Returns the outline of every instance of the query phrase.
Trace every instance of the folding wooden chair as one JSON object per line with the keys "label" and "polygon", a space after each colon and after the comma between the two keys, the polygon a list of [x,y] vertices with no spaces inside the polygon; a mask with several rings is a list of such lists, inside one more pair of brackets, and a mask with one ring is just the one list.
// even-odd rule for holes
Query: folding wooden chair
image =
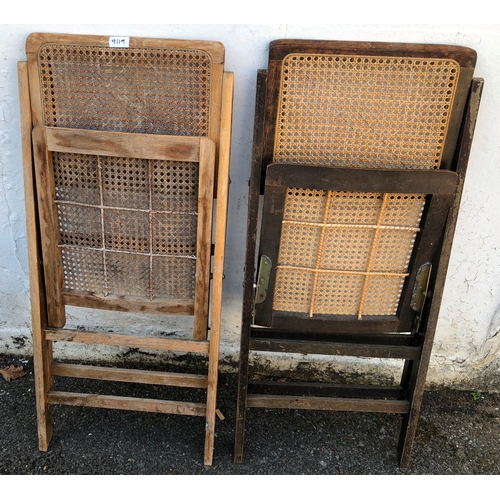
{"label": "folding wooden chair", "polygon": [[[270,44],[268,71],[258,71],[253,157],[250,184],[235,449],[234,461],[242,462],[246,410],[253,407],[376,412],[403,414],[398,454],[401,468],[407,468],[416,428],[473,132],[482,88],[482,79],[472,79],[476,57],[474,50],[452,46],[328,41],[278,40]],[[330,355],[403,360],[400,384],[388,386],[360,385],[263,380],[250,377],[250,353],[255,351]]]}
{"label": "folding wooden chair", "polygon": [[[228,193],[233,74],[224,71],[224,46],[217,42],[130,38],[127,47],[113,47],[112,37],[46,34],[31,34],[26,42],[27,62],[19,62],[25,180],[39,442],[40,450],[47,450],[52,435],[51,405],[62,404],[202,416],[206,417],[205,464],[212,464],[214,438],[222,287]],[[67,342],[197,353],[208,355],[208,375],[169,373],[53,362],[53,342]],[[162,338],[64,329],[66,305],[130,312],[193,315],[193,338]],[[206,403],[200,403],[60,392],[53,389],[55,376],[198,388],[207,390]]]}

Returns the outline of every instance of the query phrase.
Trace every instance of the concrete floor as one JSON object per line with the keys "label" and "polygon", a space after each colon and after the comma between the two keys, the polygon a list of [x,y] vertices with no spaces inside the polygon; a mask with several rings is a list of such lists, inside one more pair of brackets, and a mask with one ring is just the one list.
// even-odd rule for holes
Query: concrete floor
{"label": "concrete floor", "polygon": [[[53,438],[48,452],[39,452],[37,441],[33,364],[31,359],[0,356],[0,368],[13,364],[23,367],[26,376],[7,382],[0,378],[0,474],[105,475],[125,474],[146,475],[300,475],[415,475],[500,474],[500,394],[482,394],[445,390],[425,393],[419,426],[413,450],[410,468],[406,472],[399,471],[396,455],[397,442],[401,417],[397,415],[261,409],[248,410],[244,460],[242,464],[234,464],[232,458],[236,392],[236,374],[221,374],[219,384],[218,407],[225,418],[217,422],[213,467],[203,466],[204,422],[203,418],[63,406],[53,407]],[[110,383],[84,381],[77,390],[148,397],[183,398],[182,389],[172,389],[166,395],[163,388],[131,384],[120,392]],[[75,390],[78,381],[63,379],[56,387],[63,390]]]}

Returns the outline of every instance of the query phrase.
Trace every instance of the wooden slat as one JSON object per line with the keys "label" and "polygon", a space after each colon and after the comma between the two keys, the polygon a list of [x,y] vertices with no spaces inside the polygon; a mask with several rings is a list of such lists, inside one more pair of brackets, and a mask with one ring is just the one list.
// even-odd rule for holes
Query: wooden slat
{"label": "wooden slat", "polygon": [[408,388],[409,396],[411,403],[411,412],[403,418],[398,447],[398,453],[401,469],[408,469],[413,441],[416,433],[427,373],[446,279],[446,274],[451,253],[465,178],[484,84],[483,79],[475,78],[472,82],[463,121],[463,125],[457,148],[456,162],[453,167],[459,177],[456,195],[449,211],[437,265],[431,277],[430,289],[433,291],[432,300],[428,302],[425,308],[421,326],[423,340],[422,354],[420,362],[408,363],[405,384]]}
{"label": "wooden slat", "polygon": [[152,134],[129,133],[45,127],[47,146],[50,151],[93,155],[147,159],[198,162],[200,146],[200,139],[196,137],[167,136]]}
{"label": "wooden slat", "polygon": [[252,153],[252,160],[249,184],[247,224],[242,309],[241,330],[238,381],[237,405],[236,412],[234,450],[234,459],[235,463],[241,463],[243,458],[244,437],[246,413],[247,407],[246,403],[249,372],[249,355],[254,294],[253,284],[255,275],[258,220],[259,216],[259,195],[264,185],[263,171],[261,171],[262,155],[262,143],[264,123],[264,113],[266,82],[267,71],[260,69],[257,74]]}
{"label": "wooden slat", "polygon": [[53,201],[55,197],[55,189],[51,156],[47,149],[45,129],[39,127],[34,129],[32,133],[37,191],[41,244],[42,251],[47,304],[48,324],[55,327],[63,327],[66,321],[64,305],[61,294],[63,286],[63,271],[61,251],[57,246],[59,239],[59,230],[57,209]]}
{"label": "wooden slat", "polygon": [[383,399],[388,398],[394,400],[403,399],[404,394],[401,386],[386,386],[343,384],[336,384],[316,382],[282,382],[263,380],[249,381],[248,388],[249,393],[253,394],[268,395],[272,394],[277,395],[340,397],[344,397],[370,399]]}
{"label": "wooden slat", "polygon": [[409,402],[397,400],[397,401],[371,399],[371,400],[352,398],[334,398],[312,397],[282,396],[252,395],[247,395],[247,407],[266,408],[295,409],[314,410],[355,411],[386,413],[393,413],[406,414],[409,409]]}
{"label": "wooden slat", "polygon": [[[215,147],[216,158],[218,158],[221,138],[221,105],[224,68],[223,63],[217,63],[212,60],[211,77],[211,88],[209,112],[210,113],[208,137],[214,141]],[[217,178],[218,166],[218,161],[216,161],[215,168],[215,175]],[[214,189],[214,194],[217,188],[215,184]]]}
{"label": "wooden slat", "polygon": [[124,346],[134,348],[141,348],[165,350],[205,354],[209,352],[209,341],[202,341],[175,339],[167,339],[106,333],[92,332],[64,329],[44,329],[45,335],[48,340],[92,344],[116,346]]}
{"label": "wooden slat", "polygon": [[349,356],[354,356],[401,359],[418,359],[420,352],[420,347],[410,346],[372,345],[368,344],[348,343],[301,341],[266,339],[251,339],[250,346],[250,350],[295,353],[328,355]]}
{"label": "wooden slat", "polygon": [[369,333],[365,334],[361,333],[340,332],[301,332],[263,328],[252,328],[251,333],[251,337],[257,339],[289,340],[294,341],[329,342],[350,343],[356,343],[372,345],[409,346],[414,346],[418,345],[418,339],[409,334],[401,333],[396,334],[392,333],[383,334]]}
{"label": "wooden slat", "polygon": [[49,371],[49,367],[52,361],[52,344],[44,338],[42,329],[46,322],[46,303],[44,293],[44,284],[39,232],[36,188],[33,167],[33,160],[31,140],[31,114],[27,62],[18,62],[18,77],[20,101],[21,131],[24,186],[26,214],[26,230],[29,272],[33,349],[33,358],[35,369],[35,384],[39,450],[47,451],[52,434],[52,423],[50,407],[46,399],[46,393],[53,388],[53,378]]}
{"label": "wooden slat", "polygon": [[198,209],[197,228],[196,261],[195,292],[193,338],[198,340],[207,339],[210,273],[212,227],[212,216],[215,158],[215,145],[209,138],[202,138],[200,145],[199,180],[198,187]]}
{"label": "wooden slat", "polygon": [[451,171],[441,170],[407,170],[352,168],[341,168],[334,165],[326,167],[320,167],[292,164],[275,164],[268,165],[266,177],[266,191],[268,186],[279,187],[294,187],[308,189],[342,191],[395,193],[453,194],[458,180],[457,174]]}
{"label": "wooden slat", "polygon": [[[136,37],[130,37],[129,44],[131,48],[157,48],[195,50],[202,50],[209,53],[214,63],[223,63],[225,51],[223,43],[215,41],[190,40],[174,39],[150,38]],[[26,44],[26,52],[29,54],[35,54],[42,45],[48,43],[56,44],[94,46],[108,47],[110,36],[94,35],[62,34],[46,33],[33,33],[29,35]],[[117,36],[127,36],[127,33],[122,33]]]}
{"label": "wooden slat", "polygon": [[282,39],[271,41],[269,49],[269,57],[270,61],[276,60],[280,61],[287,55],[291,53],[338,54],[346,55],[385,56],[404,57],[447,58],[456,60],[463,66],[474,66],[477,58],[476,51],[466,47],[443,44],[402,43],[384,42],[376,42],[321,40]]}
{"label": "wooden slat", "polygon": [[207,376],[192,374],[168,373],[156,371],[150,371],[109,367],[101,367],[59,363],[53,363],[51,367],[52,375],[58,376],[125,382],[184,387],[199,388],[203,389],[207,387]]}
{"label": "wooden slat", "polygon": [[191,299],[155,299],[151,300],[145,299],[141,299],[131,296],[118,296],[111,294],[105,297],[81,292],[67,291],[63,291],[62,295],[65,305],[117,311],[124,312],[131,312],[151,314],[193,315],[194,311],[194,301]]}
{"label": "wooden slat", "polygon": [[220,331],[222,311],[222,299],[227,218],[229,191],[229,171],[233,92],[234,84],[234,75],[228,71],[223,76],[220,145],[217,178],[217,196],[215,226],[215,243],[213,263],[212,302],[208,378],[207,403],[207,419],[204,464],[212,465],[215,430],[215,422],[216,400],[218,373]]}
{"label": "wooden slat", "polygon": [[[349,320],[347,316],[338,316],[316,315],[311,319],[307,313],[294,313],[278,311],[273,311],[272,326],[277,329],[290,330],[294,330],[305,332],[323,332],[327,333],[332,331],[342,333],[374,333],[395,332],[400,330],[400,322],[398,318],[394,316],[365,316],[361,321],[354,314]],[[270,285],[268,292],[268,297],[272,290]]]}
{"label": "wooden slat", "polygon": [[196,403],[158,400],[153,399],[98,395],[81,393],[74,393],[54,391],[48,392],[48,400],[50,404],[56,404],[102,408],[139,411],[172,414],[178,414],[194,416],[205,416],[206,406],[204,403]]}

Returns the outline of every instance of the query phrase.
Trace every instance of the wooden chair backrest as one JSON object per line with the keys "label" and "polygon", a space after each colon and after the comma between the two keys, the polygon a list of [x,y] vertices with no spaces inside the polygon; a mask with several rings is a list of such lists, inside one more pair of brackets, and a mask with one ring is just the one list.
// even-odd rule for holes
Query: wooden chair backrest
{"label": "wooden chair backrest", "polygon": [[[212,205],[216,182],[217,156],[220,134],[224,46],[216,42],[130,38],[129,48],[109,48],[109,37],[47,34],[32,34],[26,43],[35,144],[46,149],[35,156],[38,185],[49,187],[38,195],[41,213],[45,276],[50,296],[48,307],[50,326],[62,327],[65,321],[64,304],[108,309],[195,315],[195,338],[206,338],[207,327],[211,243]],[[207,138],[213,145],[201,155],[199,139],[196,146],[183,144],[182,137]],[[175,136],[174,153],[152,155],[151,150],[164,148],[165,136]],[[46,134],[59,140],[47,144]],[[137,152],[123,146],[128,142]]]}

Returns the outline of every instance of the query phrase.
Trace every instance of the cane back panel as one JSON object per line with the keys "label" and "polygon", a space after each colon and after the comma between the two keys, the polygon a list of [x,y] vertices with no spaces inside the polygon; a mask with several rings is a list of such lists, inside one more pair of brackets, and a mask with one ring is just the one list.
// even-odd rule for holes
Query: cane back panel
{"label": "cane back panel", "polygon": [[35,125],[59,127],[169,135],[208,136],[217,140],[218,121],[220,117],[220,90],[223,68],[224,47],[218,42],[205,42],[151,39],[130,39],[130,47],[126,49],[108,48],[108,37],[64,35],[35,35],[30,36],[27,47],[31,84],[35,88],[33,105]]}
{"label": "cane back panel", "polygon": [[138,295],[152,299],[171,297],[193,299],[196,251],[196,236],[198,180],[198,163],[91,156],[53,152],[56,203],[59,225],[60,245],[64,270],[64,285],[66,289],[97,294]]}
{"label": "cane back panel", "polygon": [[[429,54],[421,46],[404,55],[392,55],[399,47],[384,48],[381,44],[365,44],[354,48],[332,42],[329,46],[319,43],[294,41],[279,41],[271,45],[264,136],[263,166],[274,163],[365,170],[368,178],[373,170],[433,170],[450,168],[470,74],[469,66],[471,55],[469,50],[451,52],[449,48]],[[281,226],[274,228],[280,236],[277,252],[273,253],[273,268],[268,305],[256,305],[257,323],[271,326],[270,314],[296,314],[300,316],[331,318],[337,316],[363,318],[373,316],[396,318],[401,311],[404,292],[408,287],[411,263],[415,261],[415,244],[422,230],[422,216],[428,212],[432,181],[427,192],[397,192],[397,184],[388,191],[359,190],[323,189],[320,183],[313,189],[304,187],[306,168],[299,183],[286,185]],[[264,209],[263,228],[267,227],[274,215]],[[273,204],[268,207],[275,214],[277,206]],[[274,237],[264,230],[263,238]]]}

